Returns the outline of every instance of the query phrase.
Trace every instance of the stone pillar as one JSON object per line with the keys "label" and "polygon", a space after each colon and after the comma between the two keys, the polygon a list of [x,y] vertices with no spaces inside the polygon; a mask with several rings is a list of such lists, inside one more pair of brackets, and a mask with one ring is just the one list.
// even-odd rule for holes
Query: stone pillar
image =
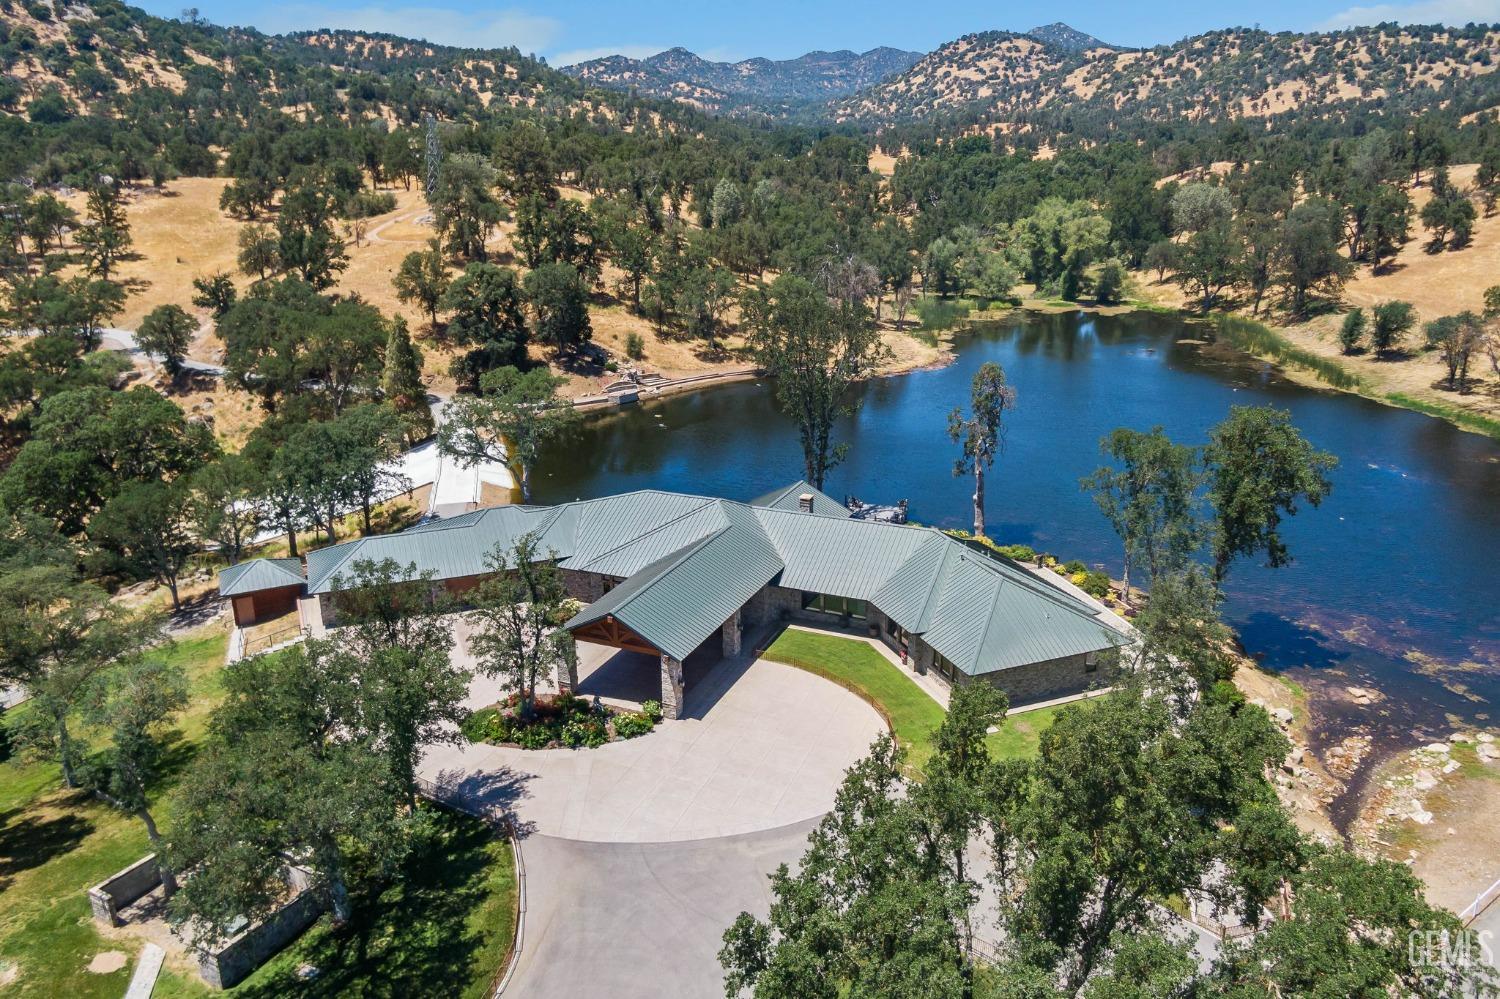
{"label": "stone pillar", "polygon": [[555,683],[559,694],[572,694],[578,686],[578,659],[575,644],[570,641],[565,644],[561,658],[557,665],[555,679]]}
{"label": "stone pillar", "polygon": [[664,719],[678,719],[681,714],[684,696],[684,685],[682,663],[664,654],[661,658],[662,693],[661,698],[662,711]]}
{"label": "stone pillar", "polygon": [[740,654],[742,641],[741,628],[741,612],[737,609],[722,626],[722,642],[724,658],[733,658]]}

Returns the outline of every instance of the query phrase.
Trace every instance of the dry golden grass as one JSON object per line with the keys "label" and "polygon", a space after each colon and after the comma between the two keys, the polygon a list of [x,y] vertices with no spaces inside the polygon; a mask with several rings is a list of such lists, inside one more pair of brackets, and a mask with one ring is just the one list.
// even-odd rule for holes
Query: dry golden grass
{"label": "dry golden grass", "polygon": [[[1408,354],[1397,360],[1380,360],[1372,354],[1343,355],[1336,338],[1343,314],[1322,316],[1308,322],[1288,326],[1283,331],[1295,344],[1338,360],[1382,394],[1397,392],[1425,401],[1461,408],[1494,418],[1500,417],[1500,384],[1485,357],[1476,357],[1471,364],[1471,391],[1461,395],[1445,386],[1446,368],[1438,352],[1418,350],[1422,340],[1421,323],[1467,310],[1482,312],[1484,289],[1500,283],[1500,215],[1477,219],[1473,242],[1462,250],[1429,254],[1425,249],[1427,234],[1419,225],[1414,227],[1414,238],[1401,249],[1393,263],[1376,276],[1364,265],[1346,286],[1343,296],[1346,308],[1368,308],[1388,300],[1410,301],[1418,315],[1418,327],[1408,338]],[[1477,167],[1465,164],[1450,171],[1454,182],[1462,188],[1472,183]],[[1412,192],[1417,210],[1430,199],[1430,190],[1424,186]]]}
{"label": "dry golden grass", "polygon": [[[1426,253],[1427,234],[1414,214],[1413,237],[1378,275],[1362,264],[1344,288],[1341,307],[1331,313],[1296,322],[1273,312],[1260,317],[1298,346],[1335,360],[1365,381],[1368,392],[1379,397],[1398,392],[1424,402],[1456,408],[1492,418],[1500,418],[1500,384],[1485,355],[1474,357],[1470,367],[1470,390],[1462,395],[1446,387],[1446,367],[1437,352],[1422,350],[1421,323],[1466,310],[1482,311],[1484,290],[1500,283],[1500,215],[1477,218],[1473,241],[1462,250]],[[1406,355],[1384,360],[1368,352],[1345,356],[1337,340],[1344,313],[1355,307],[1368,308],[1393,299],[1410,302],[1418,313],[1418,326],[1408,337]],[[1137,274],[1141,298],[1169,307],[1191,308],[1193,304],[1176,283],[1156,283],[1151,275]],[[1449,177],[1462,189],[1472,185],[1477,166],[1470,164],[1452,167]],[[1424,186],[1410,192],[1417,213],[1430,198],[1430,189]],[[1322,385],[1306,373],[1290,369],[1289,376]],[[1248,314],[1248,303],[1241,303],[1241,312]]]}
{"label": "dry golden grass", "polygon": [[879,147],[874,147],[869,154],[867,164],[870,172],[889,178],[893,173],[898,158]]}
{"label": "dry golden grass", "polygon": [[[126,208],[133,244],[133,257],[120,264],[119,277],[134,288],[126,303],[124,312],[113,320],[113,325],[134,330],[145,315],[161,304],[176,304],[191,312],[192,279],[221,271],[236,272],[237,235],[243,224],[225,216],[218,210],[218,198],[227,181],[219,178],[184,178],[169,183],[161,192],[148,187],[132,189]],[[83,217],[84,195],[79,192],[66,200]],[[197,311],[198,318],[205,319],[207,314]]]}

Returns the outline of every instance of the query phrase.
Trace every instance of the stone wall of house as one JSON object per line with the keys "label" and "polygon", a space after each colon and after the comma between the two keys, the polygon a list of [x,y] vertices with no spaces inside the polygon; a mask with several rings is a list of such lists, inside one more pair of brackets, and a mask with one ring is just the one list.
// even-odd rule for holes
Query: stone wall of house
{"label": "stone wall of house", "polygon": [[1089,666],[1089,656],[1077,655],[1001,670],[976,678],[992,684],[1005,692],[1011,705],[1017,706],[1080,694],[1108,685],[1109,679],[1102,665]]}
{"label": "stone wall of house", "polygon": [[316,600],[317,612],[323,628],[325,632],[337,626],[337,605],[334,593],[322,593],[317,595]]}
{"label": "stone wall of house", "polygon": [[605,577],[597,573],[561,568],[559,571],[569,596],[584,603],[591,603],[603,596]]}
{"label": "stone wall of house", "polygon": [[741,612],[742,618],[747,627],[756,626],[783,619],[785,617],[801,614],[801,591],[777,586],[764,586],[746,604]]}

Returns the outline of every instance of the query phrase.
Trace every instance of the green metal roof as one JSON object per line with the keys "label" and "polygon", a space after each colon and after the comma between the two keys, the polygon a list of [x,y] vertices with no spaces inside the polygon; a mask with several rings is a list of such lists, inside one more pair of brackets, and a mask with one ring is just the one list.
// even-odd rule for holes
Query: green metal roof
{"label": "green metal roof", "polygon": [[798,509],[797,498],[810,487],[800,481],[750,503],[648,490],[551,507],[505,506],[426,523],[398,534],[363,539],[312,552],[307,558],[307,592],[324,593],[359,560],[391,560],[445,580],[487,572],[486,557],[496,548],[510,549],[523,534],[536,534],[543,554],[554,554],[562,567],[622,578],[624,582],[568,623],[574,628],[611,615],[667,654],[682,659],[767,582],[793,589],[867,600],[971,676],[1102,649],[1121,643],[1123,635],[1096,615],[1096,609],[1055,583],[1004,559],[979,552],[934,529],[851,519],[840,505],[816,490],[812,515]]}
{"label": "green metal roof", "polygon": [[797,511],[801,511],[801,496],[810,495],[813,500],[813,513],[824,517],[844,519],[852,518],[852,512],[844,505],[804,480],[800,480],[782,489],[771,492],[750,501],[749,505],[753,507]]}
{"label": "green metal roof", "polygon": [[730,523],[697,541],[650,564],[580,612],[564,626],[571,630],[611,616],[666,654],[681,661],[721,627],[723,623],[779,572],[783,563],[763,533],[743,524]]}
{"label": "green metal roof", "polygon": [[270,558],[247,561],[221,570],[218,575],[218,586],[222,596],[229,597],[267,590],[303,584],[302,565],[300,558]]}

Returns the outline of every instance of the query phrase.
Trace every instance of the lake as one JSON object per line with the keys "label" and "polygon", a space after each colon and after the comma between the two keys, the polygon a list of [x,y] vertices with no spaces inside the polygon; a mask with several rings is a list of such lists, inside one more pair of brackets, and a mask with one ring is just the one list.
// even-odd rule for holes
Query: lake
{"label": "lake", "polygon": [[[1284,534],[1296,561],[1279,571],[1238,562],[1228,576],[1226,615],[1253,657],[1304,682],[1313,696],[1315,746],[1321,749],[1357,731],[1371,735],[1381,752],[1448,734],[1458,720],[1485,724],[1500,687],[1500,443],[1440,421],[1345,394],[1292,384],[1261,362],[1197,343],[1202,328],[1178,318],[1147,313],[1108,317],[1073,314],[1027,316],[960,335],[951,365],[868,382],[856,389],[863,404],[834,436],[852,445],[848,461],[830,474],[827,493],[885,503],[908,498],[912,520],[945,527],[970,527],[971,479],[953,476],[956,449],[945,433],[948,412],[966,403],[973,372],[985,361],[1000,362],[1018,393],[1018,408],[1008,418],[1005,451],[988,477],[987,516],[989,535],[1120,572],[1119,541],[1078,481],[1100,464],[1098,440],[1113,428],[1163,426],[1175,441],[1200,443],[1231,406],[1271,404],[1288,410],[1307,439],[1340,459],[1331,498],[1287,521]],[[534,477],[536,502],[549,503],[651,487],[747,500],[802,476],[796,429],[777,409],[771,383],[731,384],[594,416],[544,454]],[[1348,685],[1374,686],[1387,696],[1374,708],[1356,708],[1343,692]]]}

